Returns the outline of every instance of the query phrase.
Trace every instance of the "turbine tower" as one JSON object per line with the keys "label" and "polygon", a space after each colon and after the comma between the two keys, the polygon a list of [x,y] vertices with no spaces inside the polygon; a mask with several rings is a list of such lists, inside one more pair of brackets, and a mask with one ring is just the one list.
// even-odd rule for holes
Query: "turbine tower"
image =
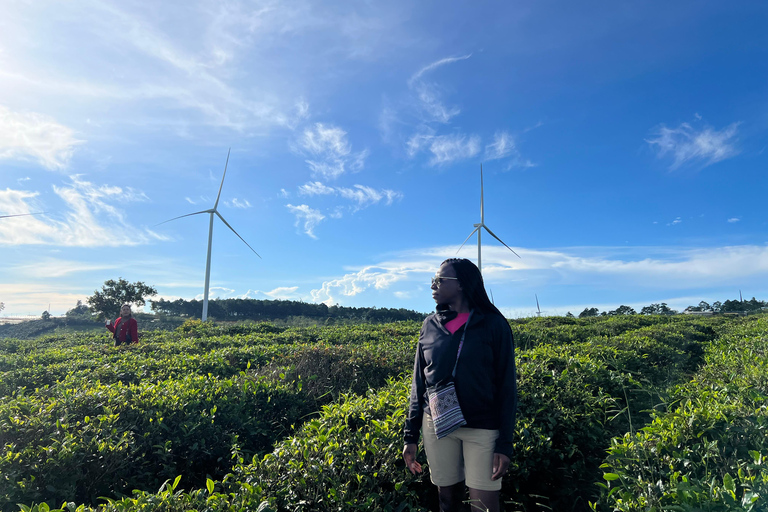
{"label": "turbine tower", "polygon": [[489,234],[501,243],[517,256],[520,257],[517,253],[496,235],[489,228],[484,221],[484,207],[483,184],[483,178],[482,163],[480,175],[481,179],[481,199],[480,203],[481,213],[481,218],[480,223],[474,224],[473,225],[475,229],[472,231],[459,248],[459,250],[463,247],[473,234],[477,233],[478,252],[477,265],[482,275],[481,254],[481,229],[485,229]]}
{"label": "turbine tower", "polygon": [[180,218],[206,213],[210,214],[207,254],[205,278],[204,295],[202,317],[204,323],[207,319],[209,294],[210,268],[211,264],[212,240],[214,215],[218,216],[221,221],[247,246],[260,258],[262,258],[234,229],[223,217],[217,210],[226,173],[231,149],[229,149],[225,166],[224,172],[215,204],[211,209],[205,210],[184,215],[170,219],[159,224],[163,224]]}
{"label": "turbine tower", "polygon": [[537,307],[537,317],[539,317],[541,316],[541,312],[537,295],[536,293],[535,295]]}

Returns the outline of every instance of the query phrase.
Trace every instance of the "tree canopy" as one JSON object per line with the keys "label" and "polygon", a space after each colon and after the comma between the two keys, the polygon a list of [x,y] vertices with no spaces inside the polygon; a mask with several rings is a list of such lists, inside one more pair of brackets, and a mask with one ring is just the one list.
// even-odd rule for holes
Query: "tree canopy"
{"label": "tree canopy", "polygon": [[101,291],[96,290],[93,295],[87,298],[86,301],[91,310],[97,314],[99,318],[114,318],[118,316],[122,305],[126,304],[143,307],[148,297],[157,295],[157,290],[153,287],[139,281],[131,283],[121,277],[117,281],[113,280],[106,280]]}

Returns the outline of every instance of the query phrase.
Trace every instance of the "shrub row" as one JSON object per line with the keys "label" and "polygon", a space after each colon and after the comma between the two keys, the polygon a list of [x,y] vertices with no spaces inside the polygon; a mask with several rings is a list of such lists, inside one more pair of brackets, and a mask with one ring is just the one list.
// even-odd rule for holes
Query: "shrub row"
{"label": "shrub row", "polygon": [[146,342],[130,349],[90,344],[61,349],[48,342],[49,348],[26,351],[20,369],[3,372],[1,381],[7,395],[0,398],[0,504],[2,510],[17,510],[12,504],[44,500],[54,503],[64,500],[93,503],[98,496],[113,496],[134,489],[157,489],[163,481],[183,472],[185,485],[197,485],[208,476],[221,478],[231,467],[230,454],[235,449],[249,456],[270,450],[274,442],[344,392],[362,393],[385,384],[387,378],[412,366],[413,331],[403,340],[398,326],[392,326],[379,336],[387,343],[329,344],[273,344],[249,347],[248,342],[228,340],[224,348],[203,353],[198,344],[212,339],[183,338],[168,343]]}
{"label": "shrub row", "polygon": [[[255,339],[270,339],[258,348],[269,352],[271,357],[249,373],[201,378],[215,383],[248,381],[287,390],[284,400],[298,408],[311,400],[314,413],[302,428],[276,445],[271,454],[250,458],[254,452],[236,428],[214,434],[227,439],[208,463],[216,469],[225,467],[223,459],[234,456],[238,463],[230,475],[206,478],[201,467],[184,471],[180,461],[175,467],[183,476],[179,484],[170,468],[154,484],[132,485],[145,491],[109,503],[104,510],[254,510],[261,506],[276,510],[419,510],[433,502],[434,492],[426,476],[412,478],[400,460],[403,415],[408,397],[408,376],[366,396],[346,395],[335,403],[321,407],[320,397],[332,398],[347,389],[362,392],[387,376],[410,370],[418,325],[397,324],[390,326],[360,326],[356,332],[335,328],[287,329],[275,333],[203,334],[177,333],[172,341],[143,343],[139,350],[125,351],[126,363],[140,354],[142,347],[154,343],[156,357],[170,362],[174,353],[205,359],[210,353],[229,354],[237,367]],[[514,329],[540,330],[544,339],[557,341],[553,344],[532,343],[533,349],[519,351],[520,406],[514,461],[503,488],[503,498],[517,510],[586,510],[601,464],[612,437],[640,428],[654,405],[667,401],[666,387],[684,382],[701,361],[701,347],[714,333],[711,318],[647,324],[648,320],[603,318],[547,325],[540,320],[513,325]],[[130,447],[138,432],[121,426],[124,411],[110,410],[101,414],[118,414],[118,420],[104,418],[104,432],[114,431],[110,446],[118,446],[124,433],[135,436],[122,442]],[[221,415],[217,397],[199,408],[196,418],[208,423],[213,405]],[[134,411],[137,416],[156,417],[151,403],[140,403]],[[568,342],[558,328],[586,329]],[[32,394],[37,400],[64,386],[63,382]],[[121,382],[112,386],[125,389],[154,385],[147,382],[128,385]],[[276,415],[285,405],[266,405],[266,414]],[[242,421],[250,420],[255,410],[241,409]],[[183,435],[183,428],[177,424],[167,436]],[[59,504],[70,498],[63,494],[47,502]],[[19,501],[28,504],[44,498],[30,496]],[[169,483],[159,492],[154,492],[164,479]],[[28,396],[20,391],[11,401]],[[171,379],[154,384],[172,386]]]}
{"label": "shrub row", "polygon": [[593,506],[595,510],[644,511],[679,510],[684,511],[728,511],[733,510],[760,511],[768,509],[768,339],[768,318],[758,319],[751,318],[726,327],[717,342],[710,345],[706,351],[706,363],[693,379],[673,390],[669,410],[654,413],[652,422],[639,432],[627,434],[614,440],[604,465],[603,493]]}

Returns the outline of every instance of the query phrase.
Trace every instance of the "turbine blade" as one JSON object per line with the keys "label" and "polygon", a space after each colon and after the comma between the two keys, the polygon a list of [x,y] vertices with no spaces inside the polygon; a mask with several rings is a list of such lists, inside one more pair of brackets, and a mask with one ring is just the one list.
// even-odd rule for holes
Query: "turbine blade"
{"label": "turbine blade", "polygon": [[506,247],[517,256],[520,257],[515,251],[504,242],[496,235],[486,226],[482,226],[485,228],[487,232]]}
{"label": "turbine blade", "polygon": [[7,215],[1,215],[0,218],[9,218],[14,217],[27,216],[38,215],[46,213],[47,212],[37,212],[35,213],[13,214]]}
{"label": "turbine blade", "polygon": [[223,217],[217,210],[215,213],[226,226],[244,243],[260,258],[262,257],[242,238],[236,231]]}
{"label": "turbine blade", "polygon": [[460,250],[466,243],[480,228],[480,226],[479,226],[474,229],[461,245],[457,251],[457,254]]}
{"label": "turbine blade", "polygon": [[226,160],[224,172],[220,186],[215,204],[213,208],[215,210],[216,210],[219,203],[219,201],[227,169],[229,156],[230,156],[231,148],[229,148],[227,158]]}
{"label": "turbine blade", "polygon": [[538,299],[537,294],[535,294],[536,299],[537,307],[538,312],[540,313],[540,307]]}
{"label": "turbine blade", "polygon": [[180,216],[170,219],[167,220],[155,225],[155,227],[165,223],[185,217],[205,213],[209,213],[212,211],[210,210],[204,210],[202,211],[196,212]]}

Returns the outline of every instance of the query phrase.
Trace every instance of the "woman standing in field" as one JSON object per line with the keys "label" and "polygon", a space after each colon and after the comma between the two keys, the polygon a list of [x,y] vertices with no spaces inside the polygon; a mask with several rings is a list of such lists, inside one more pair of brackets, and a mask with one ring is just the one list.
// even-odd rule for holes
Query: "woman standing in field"
{"label": "woman standing in field", "polygon": [[[469,499],[473,510],[496,512],[500,510],[501,479],[508,468],[513,449],[513,437],[517,404],[517,395],[513,337],[508,322],[488,298],[479,269],[470,260],[454,258],[444,261],[432,281],[432,295],[437,304],[436,312],[426,318],[421,329],[414,366],[410,403],[405,426],[403,457],[409,470],[414,474],[423,470],[416,460],[417,447],[421,430],[432,482],[437,486],[441,512],[459,511],[465,498],[465,484],[469,489]],[[465,424],[459,427],[455,416],[463,414]],[[455,392],[450,391],[450,383],[455,384]]]}
{"label": "woman standing in field", "polygon": [[113,333],[113,337],[115,341],[115,347],[123,344],[138,343],[137,322],[132,316],[131,308],[129,304],[123,304],[120,312],[121,316],[117,318],[112,325],[107,319],[105,327]]}

